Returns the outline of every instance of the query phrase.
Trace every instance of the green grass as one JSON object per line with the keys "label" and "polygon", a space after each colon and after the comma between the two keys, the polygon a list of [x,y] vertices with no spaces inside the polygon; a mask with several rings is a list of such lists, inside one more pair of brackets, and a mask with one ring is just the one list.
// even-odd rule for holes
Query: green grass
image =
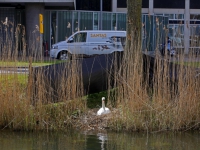
{"label": "green grass", "polygon": [[182,64],[186,66],[189,66],[199,68],[200,66],[200,62],[183,62],[185,63],[180,62],[176,62],[176,64]]}
{"label": "green grass", "polygon": [[[27,67],[29,66],[29,62],[27,61],[0,61],[0,67]],[[49,65],[61,63],[66,61],[62,60],[46,60],[44,61],[36,61],[32,62],[32,66],[44,66]]]}
{"label": "green grass", "polygon": [[5,83],[9,83],[12,84],[13,82],[17,82],[21,84],[26,85],[28,80],[28,74],[1,74],[0,76],[0,80],[1,84]]}

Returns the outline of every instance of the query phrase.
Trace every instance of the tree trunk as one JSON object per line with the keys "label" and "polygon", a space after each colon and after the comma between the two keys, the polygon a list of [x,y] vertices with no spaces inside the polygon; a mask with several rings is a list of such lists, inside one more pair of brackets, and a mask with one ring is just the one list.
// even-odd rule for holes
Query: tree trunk
{"label": "tree trunk", "polygon": [[[129,54],[127,55],[132,55],[137,51],[141,52],[141,28],[142,24],[141,21],[142,15],[141,11],[142,4],[142,0],[127,0],[127,33],[126,48],[125,53]],[[130,44],[134,44],[134,49],[132,49],[132,45]]]}
{"label": "tree trunk", "polygon": [[120,96],[119,101],[124,100],[128,101],[131,100],[131,101],[136,99],[141,93],[141,85],[143,76],[142,71],[143,64],[142,57],[142,49],[141,42],[142,44],[141,34],[142,24],[141,20],[142,16],[141,9],[142,4],[142,0],[127,0],[127,30],[126,45],[125,47],[123,59],[121,67],[121,71],[123,71],[119,74],[123,76],[122,77],[119,81],[119,89],[118,93],[120,93]]}

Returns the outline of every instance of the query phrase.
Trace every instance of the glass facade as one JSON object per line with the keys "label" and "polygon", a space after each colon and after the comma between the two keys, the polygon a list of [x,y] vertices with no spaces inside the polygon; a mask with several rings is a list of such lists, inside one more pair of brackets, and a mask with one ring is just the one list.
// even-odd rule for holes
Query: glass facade
{"label": "glass facade", "polygon": [[[50,10],[46,9],[44,16],[44,41],[48,43],[49,48],[53,44],[66,39],[75,32],[79,30],[126,30],[126,13],[115,13],[102,11],[102,18],[100,11],[91,11],[57,10]],[[142,16],[142,26],[143,28],[142,33],[143,49],[148,49],[148,51],[155,50],[157,43],[163,43],[167,35],[172,39],[174,47],[184,47],[184,14],[156,14],[155,16],[151,16],[144,14]],[[200,14],[194,13],[190,15],[189,33],[190,47],[200,47]],[[21,24],[25,25],[25,13],[23,9],[11,8],[0,8],[0,15],[1,23],[4,22],[7,16],[11,22],[13,21],[17,24]],[[161,8],[185,8],[185,0],[181,0],[173,1],[175,0],[162,1],[154,0],[154,7]],[[84,0],[79,2],[84,3],[97,10],[101,8],[99,8],[100,0],[91,1]],[[126,7],[126,1],[117,0],[117,8]],[[194,0],[190,0],[190,8],[198,9],[198,3]],[[149,6],[149,0],[143,0],[142,3],[143,8]],[[5,38],[1,27],[0,42]],[[193,7],[195,2],[197,7]],[[112,1],[108,1],[109,4]],[[106,4],[104,0],[102,1]],[[84,6],[80,4],[82,7]]]}
{"label": "glass facade", "polygon": [[57,13],[59,24],[58,22],[57,30],[59,34],[57,39],[59,40],[57,41],[60,41],[67,38],[67,37],[71,35],[72,31],[71,32],[72,17],[72,15],[73,17],[72,12],[68,11],[69,12],[58,11]]}
{"label": "glass facade", "polygon": [[[99,0],[76,0],[76,9],[79,10],[85,10],[96,11],[100,11],[100,3],[101,1]],[[102,0],[102,9],[104,11],[112,11],[112,1],[110,0]]]}
{"label": "glass facade", "polygon": [[[44,17],[44,27],[45,25],[44,32],[44,42],[50,43],[51,35],[50,33],[53,33],[49,31],[51,31],[50,17]],[[50,12],[48,11],[46,11],[44,15],[45,16],[50,16]]]}
{"label": "glass facade", "polygon": [[[49,46],[60,41],[62,41],[69,37],[70,35],[79,30],[99,30],[100,28],[100,12],[80,11],[48,11],[48,9],[45,13],[45,25],[44,29],[46,29],[46,31],[44,35],[44,39],[48,42],[49,42]],[[142,22],[143,26],[142,33],[143,33],[142,40],[143,50],[150,51],[151,51],[155,50],[156,46],[157,45],[163,43],[164,38],[165,40],[167,25],[168,27],[168,16],[163,16],[159,15],[155,16],[151,16],[147,14],[143,14],[142,17]],[[102,15],[102,30],[126,30],[126,13],[117,13],[103,12]],[[47,32],[50,31],[49,33]]]}
{"label": "glass facade", "polygon": [[177,8],[181,9],[185,9],[185,0],[167,0],[163,1],[159,0],[154,0],[154,8],[170,8],[177,9]]}
{"label": "glass facade", "polygon": [[123,0],[117,0],[117,8],[127,8],[127,1]]}
{"label": "glass facade", "polygon": [[80,12],[79,25],[79,29],[82,30],[93,30],[93,12]]}
{"label": "glass facade", "polygon": [[155,16],[147,15],[142,15],[142,49],[145,51],[154,51],[155,49],[159,49],[160,44],[163,44],[165,41],[166,36],[167,38],[168,17],[160,15],[153,15]]}
{"label": "glass facade", "polygon": [[166,30],[166,34],[170,39],[172,42],[172,46],[175,48],[184,48],[184,14],[161,14],[169,18],[169,24],[167,26]]}
{"label": "glass facade", "polygon": [[0,43],[1,43],[9,38],[9,40],[12,39],[12,41],[14,37],[12,31],[14,31],[15,25],[14,27],[15,19],[15,9],[11,8],[0,8]]}
{"label": "glass facade", "polygon": [[112,13],[103,13],[102,25],[102,29],[105,30],[111,30],[111,23]]}
{"label": "glass facade", "polygon": [[[126,0],[117,0],[117,7],[120,8],[127,8],[127,5]],[[149,0],[142,0],[142,8],[149,8]]]}
{"label": "glass facade", "polygon": [[200,47],[200,14],[190,14],[190,46],[191,48],[195,48]]}
{"label": "glass facade", "polygon": [[117,24],[116,29],[119,30],[126,30],[126,14],[125,13],[123,14],[118,14],[120,13],[116,14],[117,16]]}
{"label": "glass facade", "polygon": [[[5,51],[4,47],[9,47],[9,49],[14,50],[11,52],[14,52],[15,45],[12,43],[17,42],[18,50],[22,50],[23,49],[22,42],[22,37],[24,33],[25,18],[24,11],[25,10],[16,9],[12,7],[3,7],[1,8],[0,9],[0,54],[4,53],[4,54],[9,52],[7,50]],[[17,26],[17,31],[16,29]]]}
{"label": "glass facade", "polygon": [[142,8],[149,8],[149,0],[142,0]]}
{"label": "glass facade", "polygon": [[[45,18],[44,29],[46,31],[44,34],[44,40],[48,42],[50,47],[53,44],[66,39],[67,38],[75,32],[79,30],[100,30],[100,21],[101,23],[100,16],[100,12],[82,11],[50,11],[46,10],[44,18]],[[126,30],[126,13],[117,13],[103,12],[102,15],[102,30]]]}
{"label": "glass facade", "polygon": [[190,0],[190,9],[200,9],[200,4],[199,0]]}

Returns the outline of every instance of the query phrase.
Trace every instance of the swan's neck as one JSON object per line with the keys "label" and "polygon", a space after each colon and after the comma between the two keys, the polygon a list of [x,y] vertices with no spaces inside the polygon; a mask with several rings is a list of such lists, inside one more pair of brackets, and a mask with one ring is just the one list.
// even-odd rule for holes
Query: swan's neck
{"label": "swan's neck", "polygon": [[104,111],[105,109],[105,101],[102,101],[102,107]]}

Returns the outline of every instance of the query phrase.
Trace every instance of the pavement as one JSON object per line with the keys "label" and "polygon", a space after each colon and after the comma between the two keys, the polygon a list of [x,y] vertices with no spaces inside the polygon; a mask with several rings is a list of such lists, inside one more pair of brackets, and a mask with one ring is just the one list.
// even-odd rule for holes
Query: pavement
{"label": "pavement", "polygon": [[6,74],[10,73],[8,74],[13,73],[24,74],[28,73],[28,68],[5,68],[7,69],[3,68],[3,70],[1,67],[0,72],[0,74]]}
{"label": "pavement", "polygon": [[[0,74],[15,73],[20,73],[18,74],[24,73],[28,73],[28,69],[29,71],[28,67],[9,67],[5,66],[7,67],[0,67]],[[46,61],[53,60],[51,61],[55,60],[55,59],[48,57],[33,58],[28,57],[26,58],[20,59],[19,57],[19,60],[30,61],[28,60],[32,59],[32,63],[34,61]]]}

